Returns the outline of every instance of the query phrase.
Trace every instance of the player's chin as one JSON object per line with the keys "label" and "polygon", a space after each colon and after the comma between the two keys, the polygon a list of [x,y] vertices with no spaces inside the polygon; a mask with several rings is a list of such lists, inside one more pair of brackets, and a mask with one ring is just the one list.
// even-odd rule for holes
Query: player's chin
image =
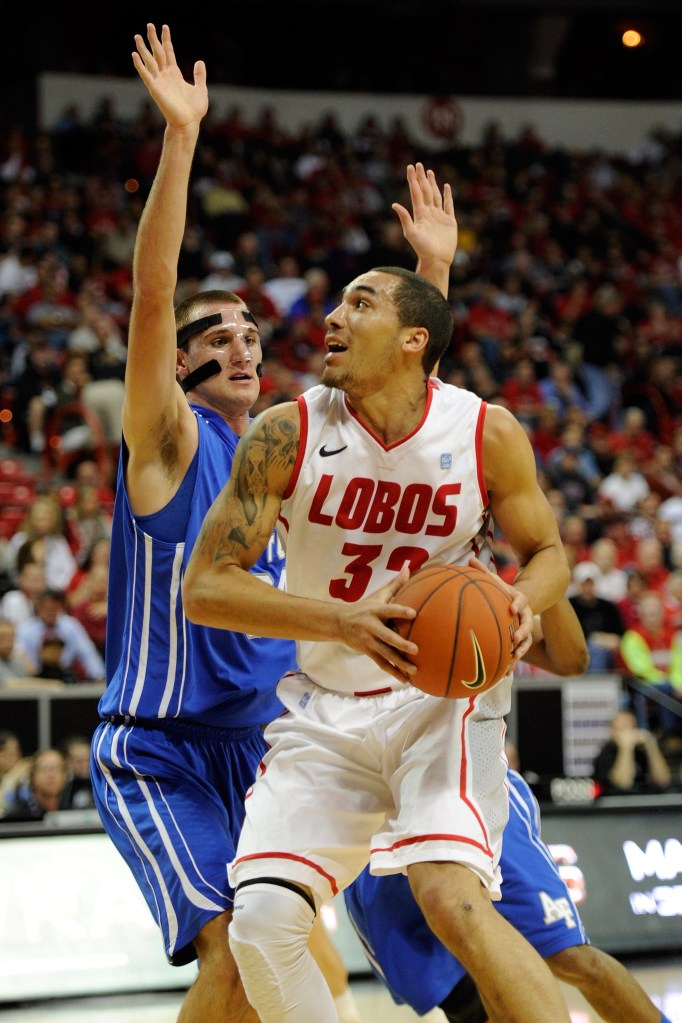
{"label": "player's chin", "polygon": [[322,384],[328,387],[342,388],[348,376],[341,367],[337,367],[325,365],[320,378]]}
{"label": "player's chin", "polygon": [[258,379],[255,377],[236,377],[229,380],[228,387],[231,395],[247,402],[249,407],[255,402],[259,395],[260,388]]}

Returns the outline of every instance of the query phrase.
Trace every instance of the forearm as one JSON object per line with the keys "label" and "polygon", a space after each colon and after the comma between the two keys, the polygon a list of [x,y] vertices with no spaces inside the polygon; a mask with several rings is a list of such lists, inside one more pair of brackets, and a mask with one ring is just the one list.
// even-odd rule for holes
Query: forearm
{"label": "forearm", "polygon": [[609,779],[614,786],[623,789],[629,789],[633,787],[635,779],[635,769],[634,750],[630,748],[619,748],[614,764],[609,774]]}
{"label": "forearm", "polygon": [[656,785],[662,788],[666,788],[670,783],[671,778],[669,766],[654,738],[652,737],[647,742],[645,747],[648,759],[650,779]]}
{"label": "forearm", "polygon": [[514,582],[514,587],[524,593],[534,614],[542,614],[555,605],[564,596],[570,580],[570,572],[563,550],[557,544],[552,544],[534,553],[523,567]]}
{"label": "forearm", "polygon": [[428,280],[438,288],[445,298],[448,298],[450,281],[450,269],[451,263],[437,258],[420,257],[417,263],[416,272]]}
{"label": "forearm", "polygon": [[332,602],[324,602],[295,596],[278,590],[237,566],[217,568],[194,573],[190,563],[183,585],[183,602],[186,616],[196,624],[273,638],[284,638],[323,641],[340,639],[338,606]]}
{"label": "forearm", "polygon": [[567,598],[562,598],[557,604],[542,613],[537,630],[539,636],[534,635],[533,645],[525,656],[526,660],[538,667],[562,676],[579,675],[585,672],[589,664],[589,653],[583,632],[574,610]]}
{"label": "forearm", "polygon": [[199,129],[199,122],[179,128],[166,127],[163,148],[158,170],[138,228],[133,269],[135,292],[144,294],[147,299],[159,300],[174,296],[177,278],[177,263],[184,234],[189,180]]}

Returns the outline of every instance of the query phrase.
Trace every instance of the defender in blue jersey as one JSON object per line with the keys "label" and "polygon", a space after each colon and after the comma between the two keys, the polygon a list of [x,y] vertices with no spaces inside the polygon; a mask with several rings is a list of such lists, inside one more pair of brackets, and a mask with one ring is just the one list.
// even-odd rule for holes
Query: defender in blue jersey
{"label": "defender in blue jersey", "polygon": [[[96,803],[105,829],[129,865],[162,932],[168,960],[177,965],[199,958],[200,971],[184,1002],[178,1019],[217,1023],[258,1019],[246,1002],[226,937],[233,894],[227,883],[226,863],[233,858],[244,814],[243,802],[265,750],[261,727],[281,712],[274,685],[294,664],[294,643],[193,626],[182,613],[181,580],[203,518],[230,473],[235,448],[260,390],[258,376],[262,355],[258,327],[242,301],[232,293],[210,292],[193,296],[174,309],[177,264],[184,228],[189,176],[200,124],[208,105],[204,64],[196,64],[193,84],[185,82],[176,63],[167,27],[160,39],[149,25],[149,49],[138,35],[133,63],[167,121],[159,169],[139,226],[134,262],[134,294],[130,325],[123,414],[123,438],[114,515],[109,584],[106,666],[107,686],[99,706],[102,721],[93,737],[91,767]],[[274,539],[253,570],[275,587],[283,585],[283,559]]]}

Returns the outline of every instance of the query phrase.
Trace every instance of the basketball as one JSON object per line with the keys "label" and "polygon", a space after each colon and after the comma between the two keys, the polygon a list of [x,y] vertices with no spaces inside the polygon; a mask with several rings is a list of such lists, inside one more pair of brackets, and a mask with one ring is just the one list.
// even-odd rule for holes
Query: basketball
{"label": "basketball", "polygon": [[502,588],[486,570],[474,567],[439,564],[425,567],[413,575],[396,594],[393,601],[413,607],[418,615],[412,620],[396,620],[393,625],[402,636],[417,644],[419,652],[413,660],[419,670],[411,681],[416,687],[433,696],[451,698],[468,698],[493,687],[506,673],[512,657],[513,634],[520,620],[510,612],[510,599]]}

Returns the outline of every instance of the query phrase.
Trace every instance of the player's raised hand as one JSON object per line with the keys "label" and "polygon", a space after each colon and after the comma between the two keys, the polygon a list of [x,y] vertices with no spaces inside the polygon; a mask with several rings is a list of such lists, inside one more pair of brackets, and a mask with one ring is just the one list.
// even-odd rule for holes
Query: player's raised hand
{"label": "player's raised hand", "polygon": [[141,35],[134,35],[137,51],[132,54],[133,63],[142,80],[170,126],[177,128],[198,124],[208,111],[208,94],[206,84],[206,69],[203,61],[196,61],[193,72],[194,83],[186,82],[177,64],[168,26],[163,24],[160,40],[153,24],[147,24],[148,46]]}
{"label": "player's raised hand", "polygon": [[420,262],[420,271],[424,272],[423,265],[433,262],[445,264],[449,267],[453,260],[457,248],[458,230],[450,184],[445,183],[441,192],[433,171],[425,169],[421,162],[407,167],[407,177],[412,207],[412,213],[399,203],[392,204],[392,208],[399,217],[405,238],[412,246]]}

